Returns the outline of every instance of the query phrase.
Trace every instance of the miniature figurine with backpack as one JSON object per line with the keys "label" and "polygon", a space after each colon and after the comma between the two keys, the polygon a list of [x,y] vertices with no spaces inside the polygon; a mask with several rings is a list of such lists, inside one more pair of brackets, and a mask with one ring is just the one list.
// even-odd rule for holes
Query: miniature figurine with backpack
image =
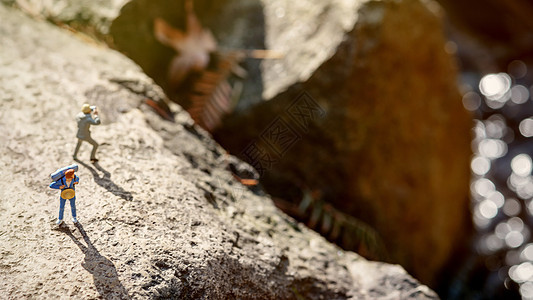
{"label": "miniature figurine with backpack", "polygon": [[60,198],[60,204],[59,215],[56,223],[59,227],[63,222],[64,210],[66,200],[69,200],[71,209],[71,214],[73,223],[78,223],[76,212],[76,207],[75,202],[76,198],[75,193],[75,185],[79,183],[79,177],[74,174],[78,169],[78,166],[75,164],[59,169],[50,175],[54,181],[48,186],[53,189],[61,189]]}

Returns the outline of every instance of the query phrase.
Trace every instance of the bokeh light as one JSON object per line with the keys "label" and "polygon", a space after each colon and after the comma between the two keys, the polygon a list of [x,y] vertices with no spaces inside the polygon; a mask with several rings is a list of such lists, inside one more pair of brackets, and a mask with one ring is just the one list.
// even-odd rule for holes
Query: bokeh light
{"label": "bokeh light", "polygon": [[532,144],[527,138],[533,137],[533,113],[526,114],[533,106],[531,101],[533,93],[532,77],[528,72],[528,67],[523,61],[515,60],[508,64],[508,73],[494,73],[483,76],[479,81],[478,90],[472,89],[472,84],[468,85],[469,89],[464,89],[462,101],[465,108],[480,117],[475,122],[472,149],[474,153],[470,166],[473,175],[471,186],[473,220],[480,236],[476,245],[480,254],[485,255],[485,266],[493,275],[497,275],[506,289],[518,289],[523,299],[533,299],[533,244],[530,227],[533,220],[533,159],[528,149],[532,149]]}
{"label": "bokeh light", "polygon": [[480,195],[478,196],[486,197],[495,190],[495,186],[493,182],[486,178],[480,178],[473,183],[473,194]]}
{"label": "bokeh light", "polygon": [[481,141],[480,141],[478,146],[478,150],[480,154],[487,158],[494,159],[499,158],[503,156],[507,153],[507,144],[501,140],[497,139],[485,139]]}
{"label": "bokeh light", "polygon": [[516,283],[521,283],[532,280],[533,278],[533,264],[529,262],[525,262],[515,266],[511,267],[509,270],[509,274],[512,280],[513,279]]}
{"label": "bokeh light", "polygon": [[517,216],[521,211],[521,206],[519,201],[513,198],[508,198],[505,202],[503,206],[503,211],[506,215],[510,217]]}
{"label": "bokeh light", "polygon": [[477,156],[473,158],[471,162],[471,166],[472,172],[476,174],[481,176],[484,175],[490,170],[491,164],[490,160],[488,158],[480,156]]}
{"label": "bokeh light", "polygon": [[514,248],[518,247],[522,245],[524,241],[524,237],[522,233],[519,231],[515,231],[513,230],[506,235],[505,240],[505,242],[509,248]]}
{"label": "bokeh light", "polygon": [[527,73],[527,66],[523,61],[519,60],[513,60],[508,66],[508,73],[516,79],[519,79],[524,77]]}
{"label": "bokeh light", "polygon": [[503,117],[503,116],[502,116],[498,114],[490,116],[485,122],[484,120],[485,127],[486,137],[494,139],[501,139],[505,134],[507,130],[507,126]]}
{"label": "bokeh light", "polygon": [[478,93],[474,92],[468,92],[463,95],[462,99],[463,105],[466,109],[470,111],[474,111],[478,109],[480,107],[482,100]]}
{"label": "bokeh light", "polygon": [[525,246],[521,253],[521,257],[523,260],[532,261],[533,261],[533,243],[531,243]]}
{"label": "bokeh light", "polygon": [[522,299],[527,300],[533,299],[533,282],[529,281],[520,285],[520,289],[519,290],[522,297]]}
{"label": "bokeh light", "polygon": [[494,231],[496,236],[501,239],[504,239],[507,235],[509,233],[513,230],[512,229],[507,222],[501,222],[496,226]]}
{"label": "bokeh light", "polygon": [[492,253],[497,251],[501,249],[504,245],[504,244],[503,240],[494,234],[490,234],[486,236],[485,241],[485,245],[488,251],[487,253]]}
{"label": "bokeh light", "polygon": [[482,217],[487,218],[485,219],[490,219],[494,218],[497,214],[498,212],[498,208],[495,203],[487,199],[479,203],[477,207]]}
{"label": "bokeh light", "polygon": [[516,85],[511,88],[511,101],[516,104],[522,104],[528,101],[530,96],[529,91],[527,88],[521,85]]}
{"label": "bokeh light", "polygon": [[519,125],[519,130],[521,134],[525,137],[532,137],[533,135],[533,120],[532,118],[529,118],[522,120]]}
{"label": "bokeh light", "polygon": [[501,102],[505,102],[510,98],[506,97],[511,87],[511,79],[509,75],[505,73],[499,73],[497,74],[488,74],[482,78],[479,84],[479,88],[482,94],[489,100]]}
{"label": "bokeh light", "polygon": [[526,154],[519,154],[512,159],[511,164],[511,168],[513,172],[514,173],[519,176],[524,177],[530,175],[532,170],[532,160],[530,156]]}
{"label": "bokeh light", "polygon": [[502,193],[497,191],[493,191],[488,195],[487,199],[494,203],[498,208],[501,208],[505,203],[505,199]]}

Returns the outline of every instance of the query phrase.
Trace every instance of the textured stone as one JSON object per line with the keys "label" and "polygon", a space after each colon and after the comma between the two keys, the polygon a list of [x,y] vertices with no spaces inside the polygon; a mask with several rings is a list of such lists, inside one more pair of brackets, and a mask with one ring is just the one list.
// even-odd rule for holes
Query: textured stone
{"label": "textured stone", "polygon": [[[468,196],[471,120],[462,107],[456,87],[456,74],[453,60],[445,51],[439,7],[435,2],[410,0],[394,1],[331,0],[281,1],[274,0],[240,1],[232,0],[212,2],[205,0],[196,0],[195,8],[202,23],[212,30],[222,49],[249,48],[267,48],[285,53],[283,59],[262,61],[245,60],[245,68],[249,71],[238,112],[228,117],[224,127],[214,135],[231,153],[243,155],[253,141],[262,140],[272,124],[291,126],[294,144],[289,144],[290,152],[279,148],[269,154],[277,161],[264,174],[263,181],[268,191],[279,197],[301,194],[301,187],[318,190],[328,202],[372,225],[382,237],[391,261],[400,263],[424,282],[435,285],[440,271],[452,265],[447,261],[462,250],[471,231]],[[183,27],[183,2],[170,0],[160,1],[136,0],[124,2],[115,1],[111,7],[116,12],[89,18],[107,25],[90,25],[95,28],[104,28],[114,42],[115,46],[137,62],[148,75],[165,88],[167,64],[175,53],[156,42],[151,28],[155,17],[161,17],[178,28]],[[296,101],[303,90],[316,101],[326,115],[314,116],[315,121],[300,127],[287,111]],[[58,11],[54,18],[69,21],[61,15]],[[90,9],[87,13],[99,14],[98,10]]]}
{"label": "textured stone", "polygon": [[[133,62],[116,52],[84,42],[79,36],[24,16],[19,12],[0,5],[0,167],[0,289],[0,294],[6,298],[103,298],[107,299],[134,298],[225,299],[230,298],[263,299],[393,299],[434,299],[436,294],[410,277],[400,266],[369,262],[354,253],[341,250],[276,209],[268,196],[253,193],[236,181],[228,170],[230,164],[242,164],[229,156],[200,129],[192,125],[190,117],[176,106],[176,123],[163,121],[142,102],[146,98],[165,98],[164,94]],[[75,115],[84,101],[100,106],[102,125],[92,128],[94,139],[100,143],[98,164],[88,164],[88,146],[81,148],[77,203],[80,226],[68,223],[57,231],[52,224],[58,210],[57,191],[48,189],[49,174],[59,167],[73,163],[71,157],[75,144]]]}
{"label": "textured stone", "polygon": [[[215,136],[232,154],[242,154],[253,141],[261,140],[272,124],[292,126],[290,152],[279,148],[270,154],[277,161],[264,173],[263,182],[269,192],[277,196],[298,195],[302,186],[319,191],[327,201],[373,226],[384,240],[390,260],[401,264],[423,281],[435,286],[441,270],[451,266],[449,260],[463,248],[471,231],[468,196],[471,120],[462,107],[460,97],[456,89],[456,74],[453,60],[444,50],[443,26],[439,18],[440,8],[435,2],[410,0],[394,1],[331,0],[281,1],[276,0],[250,1],[217,1],[197,0],[194,7],[202,23],[212,30],[221,48],[267,48],[285,53],[283,59],[263,61],[246,60],[244,66],[249,71],[238,112],[228,117],[224,126]],[[108,28],[115,46],[137,62],[149,76],[164,87],[167,65],[174,53],[155,41],[152,30],[154,17],[161,17],[178,28],[183,27],[183,2],[167,0],[158,2],[137,0],[124,2],[114,2],[113,17],[92,17],[91,20],[103,20],[104,26],[94,24],[93,28]],[[325,112],[303,128],[286,112],[304,90]],[[261,99],[272,99],[262,104]]]}

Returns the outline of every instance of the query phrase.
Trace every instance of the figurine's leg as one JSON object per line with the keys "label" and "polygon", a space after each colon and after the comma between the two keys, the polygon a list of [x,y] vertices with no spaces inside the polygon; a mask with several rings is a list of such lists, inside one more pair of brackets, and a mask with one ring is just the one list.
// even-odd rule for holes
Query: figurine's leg
{"label": "figurine's leg", "polygon": [[78,138],[78,140],[73,156],[74,159],[77,159],[77,154],[80,148],[82,141],[82,140]]}
{"label": "figurine's leg", "polygon": [[90,159],[92,160],[96,160],[96,153],[98,146],[99,146],[97,142],[95,141],[90,137],[89,137],[85,140],[88,142],[92,145],[93,145],[93,149],[92,150]]}
{"label": "figurine's leg", "polygon": [[75,218],[76,218],[76,210],[75,199],[77,198],[73,197],[74,198],[70,199],[71,213],[72,217]]}
{"label": "figurine's leg", "polygon": [[70,201],[71,213],[73,220],[75,220],[77,216],[76,213],[76,207],[75,202],[76,198],[74,196]]}
{"label": "figurine's leg", "polygon": [[58,220],[63,220],[64,213],[64,209],[66,201],[67,200],[60,197],[60,206]]}

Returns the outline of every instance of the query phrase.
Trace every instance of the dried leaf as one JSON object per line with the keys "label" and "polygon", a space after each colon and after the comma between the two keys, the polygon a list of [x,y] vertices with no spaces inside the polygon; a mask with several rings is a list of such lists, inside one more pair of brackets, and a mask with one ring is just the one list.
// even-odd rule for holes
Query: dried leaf
{"label": "dried leaf", "polygon": [[177,89],[190,72],[197,71],[203,71],[208,66],[210,58],[210,54],[216,50],[217,46],[216,41],[210,31],[203,28],[194,12],[192,0],[185,1],[186,21],[186,31],[184,32],[171,26],[161,18],[154,19],[154,34],[157,40],[164,45],[171,47],[177,52],[177,56],[173,59],[168,72],[169,77],[169,81],[174,89]]}

